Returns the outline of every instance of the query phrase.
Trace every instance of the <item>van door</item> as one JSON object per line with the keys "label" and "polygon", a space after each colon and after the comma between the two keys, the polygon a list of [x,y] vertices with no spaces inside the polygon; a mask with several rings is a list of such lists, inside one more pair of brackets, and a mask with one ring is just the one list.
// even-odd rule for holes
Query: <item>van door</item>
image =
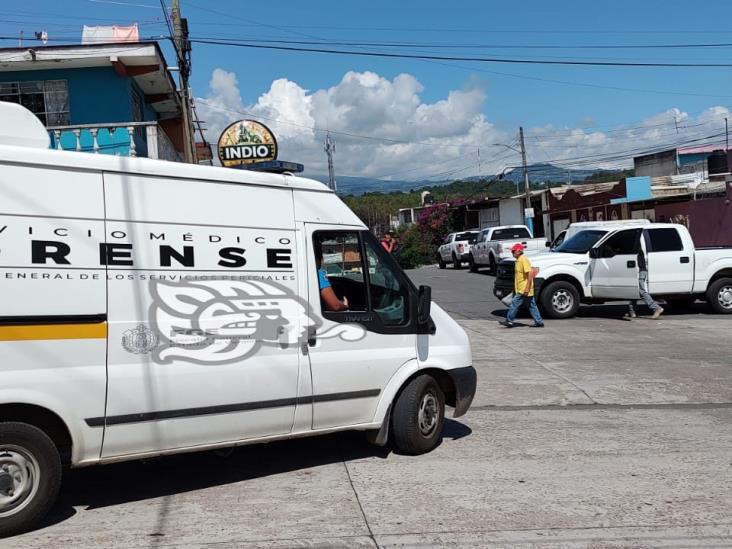
{"label": "van door", "polygon": [[97,424],[106,425],[104,457],[211,444],[289,433],[292,429],[298,394],[299,341],[304,305],[298,291],[298,266],[291,190],[236,184],[112,174],[104,174],[107,208],[110,340],[108,364],[109,380],[106,418],[96,418]]}
{"label": "van door", "polygon": [[645,229],[649,246],[648,252],[649,290],[651,294],[662,294],[691,293],[694,275],[693,250],[685,249],[680,233],[675,227],[660,227]]}
{"label": "van door", "polygon": [[104,208],[101,172],[20,165],[7,165],[0,162],[0,307],[0,401],[42,405],[51,408],[72,424],[79,443],[74,449],[74,461],[98,459],[104,430],[90,428],[83,420],[103,414],[106,384],[107,318],[105,267],[99,263],[99,245],[104,235]]}
{"label": "van door", "polygon": [[592,296],[598,298],[639,299],[638,275],[636,244],[642,229],[629,229],[615,232],[593,250],[600,256],[592,259],[590,264]]}
{"label": "van door", "polygon": [[[414,287],[392,258],[368,231],[318,224],[305,224],[308,292],[310,305],[320,324],[311,333],[306,347],[310,361],[313,391],[313,428],[318,429],[372,422],[383,388],[403,364],[416,358],[416,303]],[[339,298],[348,299],[349,309],[343,312],[326,311],[320,297],[319,270]]]}

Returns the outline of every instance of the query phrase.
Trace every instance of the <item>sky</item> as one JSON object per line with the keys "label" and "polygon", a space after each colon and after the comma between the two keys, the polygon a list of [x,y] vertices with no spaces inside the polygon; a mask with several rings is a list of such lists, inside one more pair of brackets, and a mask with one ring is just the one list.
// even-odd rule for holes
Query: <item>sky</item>
{"label": "sky", "polygon": [[[329,129],[336,142],[336,175],[415,180],[491,175],[520,164],[516,141],[519,125],[524,127],[529,163],[550,162],[568,168],[629,166],[631,154],[684,143],[724,142],[724,119],[732,105],[732,67],[664,67],[556,65],[392,58],[276,50],[196,42],[240,40],[248,44],[358,52],[542,61],[653,63],[732,63],[732,27],[715,24],[732,19],[732,1],[714,0],[696,4],[677,0],[592,2],[573,0],[506,2],[487,1],[294,1],[264,2],[181,0],[181,11],[188,20],[193,43],[191,84],[199,115],[206,123],[208,140],[215,142],[225,125],[242,118],[256,118],[274,129],[280,145],[280,159],[304,163],[308,174],[325,174],[324,132]],[[82,24],[139,24],[141,37],[163,37],[168,34],[159,0],[5,0],[0,18],[0,36],[11,37],[46,30],[52,43],[79,43]],[[714,47],[632,48],[624,46],[693,45],[718,44]],[[174,64],[172,48],[162,39],[168,62]],[[3,47],[17,46],[17,40],[2,40]]]}

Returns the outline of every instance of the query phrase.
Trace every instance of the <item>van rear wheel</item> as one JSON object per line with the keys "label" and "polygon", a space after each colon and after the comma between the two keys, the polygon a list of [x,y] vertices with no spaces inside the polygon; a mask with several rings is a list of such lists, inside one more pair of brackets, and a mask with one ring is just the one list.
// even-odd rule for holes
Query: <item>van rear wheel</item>
{"label": "van rear wheel", "polygon": [[442,390],[434,378],[428,375],[422,375],[415,378],[406,385],[397,399],[392,414],[393,438],[396,448],[405,454],[418,455],[428,452],[435,448],[441,440],[444,421],[445,398]]}
{"label": "van rear wheel", "polygon": [[732,314],[732,278],[720,278],[711,283],[708,288],[706,295],[707,301],[714,312],[724,314]]}
{"label": "van rear wheel", "polygon": [[48,436],[41,430],[29,424],[17,422],[0,423],[0,538],[26,531],[39,523],[54,504],[60,488],[62,472],[60,457],[57,448]]}

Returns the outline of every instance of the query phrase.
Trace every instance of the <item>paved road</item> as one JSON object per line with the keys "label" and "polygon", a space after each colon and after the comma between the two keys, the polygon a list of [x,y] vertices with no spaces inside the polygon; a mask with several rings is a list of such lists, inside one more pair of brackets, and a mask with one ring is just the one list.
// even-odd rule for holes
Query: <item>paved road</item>
{"label": "paved road", "polygon": [[670,315],[659,320],[620,321],[618,307],[588,308],[580,319],[547,322],[546,330],[505,329],[493,322],[504,308],[490,295],[491,277],[426,267],[410,274],[416,282],[433,284],[435,299],[455,315],[471,336],[480,387],[470,414],[447,423],[443,444],[427,456],[406,457],[366,445],[357,433],[242,448],[225,458],[208,453],[74,471],[66,476],[62,498],[45,528],[1,543],[0,547],[365,547],[444,546],[467,547],[732,547],[732,318],[703,314]]}

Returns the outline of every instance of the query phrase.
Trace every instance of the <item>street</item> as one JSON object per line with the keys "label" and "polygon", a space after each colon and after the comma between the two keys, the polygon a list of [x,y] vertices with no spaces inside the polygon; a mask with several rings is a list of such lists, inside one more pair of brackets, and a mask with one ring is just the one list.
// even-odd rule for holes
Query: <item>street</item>
{"label": "street", "polygon": [[358,432],[238,448],[229,455],[202,453],[71,471],[66,474],[59,502],[41,529],[0,542],[0,547],[389,547],[419,546],[490,547],[732,547],[732,316],[712,315],[699,303],[687,314],[668,313],[659,320],[622,321],[623,305],[585,307],[575,320],[548,320],[544,330],[502,328],[497,323],[506,308],[492,296],[492,276],[428,267],[408,272],[415,283],[432,285],[434,298],[469,332],[479,389],[468,415],[447,421],[442,444],[430,454],[412,458],[369,445]]}

